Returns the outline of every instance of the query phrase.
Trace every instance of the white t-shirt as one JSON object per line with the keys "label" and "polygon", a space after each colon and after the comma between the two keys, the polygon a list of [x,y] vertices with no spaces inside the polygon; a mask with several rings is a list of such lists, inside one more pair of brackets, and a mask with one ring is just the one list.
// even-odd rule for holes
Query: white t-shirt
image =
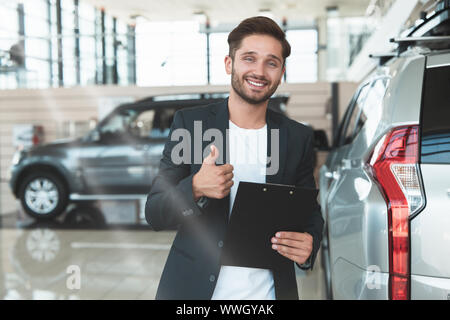
{"label": "white t-shirt", "polygon": [[[234,182],[230,192],[230,215],[232,209],[238,186],[240,181],[265,183],[267,151],[267,125],[259,129],[244,129],[237,126],[229,120],[229,148],[230,162],[233,166]],[[274,300],[275,296],[274,283],[272,271],[263,269],[229,266],[221,266],[212,300],[225,300],[229,299],[244,300]]]}

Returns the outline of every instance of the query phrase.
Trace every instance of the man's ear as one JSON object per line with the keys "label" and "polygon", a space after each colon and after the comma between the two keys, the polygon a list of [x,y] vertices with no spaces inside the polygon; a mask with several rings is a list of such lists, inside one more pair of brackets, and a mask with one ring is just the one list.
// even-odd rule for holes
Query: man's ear
{"label": "man's ear", "polygon": [[283,78],[286,70],[286,66],[284,64],[280,79],[279,84],[280,86],[282,82],[282,80]]}
{"label": "man's ear", "polygon": [[224,60],[226,73],[229,75],[231,75],[232,71],[232,58],[228,55],[226,55]]}

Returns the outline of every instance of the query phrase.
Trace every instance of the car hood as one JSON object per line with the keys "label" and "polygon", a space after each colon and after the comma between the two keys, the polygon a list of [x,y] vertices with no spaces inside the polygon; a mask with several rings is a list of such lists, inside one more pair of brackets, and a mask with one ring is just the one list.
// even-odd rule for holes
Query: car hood
{"label": "car hood", "polygon": [[25,151],[30,154],[38,154],[45,153],[51,150],[65,150],[78,147],[82,144],[82,140],[83,139],[80,138],[76,139],[60,139],[44,144],[37,146],[31,147],[30,149],[26,150]]}

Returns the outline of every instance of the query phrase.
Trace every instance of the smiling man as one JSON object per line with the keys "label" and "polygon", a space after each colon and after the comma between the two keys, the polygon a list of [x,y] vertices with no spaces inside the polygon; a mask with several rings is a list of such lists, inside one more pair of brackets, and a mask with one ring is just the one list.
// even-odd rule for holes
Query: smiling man
{"label": "smiling man", "polygon": [[267,35],[251,35],[241,40],[240,48],[233,48],[229,55],[225,59],[226,69],[227,73],[232,75],[232,93],[237,95],[248,104],[255,105],[267,104],[268,99],[273,95],[280,83],[284,70],[284,66],[282,52],[282,46],[280,42],[272,37]]}
{"label": "smiling man", "polygon": [[[231,77],[231,88],[229,98],[220,103],[176,112],[170,133],[182,128],[193,134],[195,122],[200,121],[204,129],[216,129],[226,137],[225,144],[217,146],[215,141],[199,150],[206,155],[201,163],[186,163],[176,164],[171,157],[176,141],[169,140],[165,146],[158,176],[154,179],[146,206],[146,219],[156,231],[178,226],[178,231],[167,260],[157,292],[156,299],[298,299],[294,262],[303,269],[312,268],[321,241],[323,222],[318,204],[306,230],[291,232],[280,230],[271,238],[272,249],[293,262],[288,269],[272,270],[221,265],[221,255],[225,234],[238,186],[240,181],[284,184],[308,187],[315,187],[313,175],[313,132],[305,126],[267,108],[269,100],[280,84],[285,70],[286,59],[290,54],[290,46],[286,39],[285,34],[273,20],[265,17],[253,17],[243,21],[228,35],[229,55],[225,57],[225,70]],[[279,169],[269,173],[268,166],[269,154],[275,154],[279,160]],[[273,143],[272,131],[277,132],[279,139]],[[220,155],[226,154],[225,163],[218,161]],[[189,154],[199,152],[193,147]]]}

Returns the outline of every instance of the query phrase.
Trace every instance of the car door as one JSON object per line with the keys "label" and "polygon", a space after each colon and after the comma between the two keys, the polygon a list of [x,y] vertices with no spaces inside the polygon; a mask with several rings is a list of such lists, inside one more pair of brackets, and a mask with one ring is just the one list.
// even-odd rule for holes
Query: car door
{"label": "car door", "polygon": [[[115,194],[146,193],[150,189],[152,172],[154,171],[149,154],[155,151],[151,147],[158,138],[152,139],[144,134],[145,130],[150,131],[155,110],[142,110],[126,109],[117,111],[106,120],[99,128],[99,140],[86,145],[83,155],[80,159],[80,166],[83,173],[83,179],[87,188],[87,193],[96,194]],[[147,124],[140,117],[143,113],[147,117]]]}
{"label": "car door", "polygon": [[[363,283],[366,276],[366,269],[368,265],[376,264],[379,271],[385,268],[386,264],[367,256],[367,246],[373,241],[382,248],[387,247],[386,237],[382,238],[382,233],[367,234],[367,226],[372,225],[373,230],[384,230],[385,225],[376,226],[376,214],[367,214],[374,209],[372,199],[378,196],[378,202],[384,210],[385,203],[377,188],[365,170],[365,156],[372,141],[374,132],[380,120],[382,112],[382,104],[388,81],[388,77],[379,77],[362,87],[348,119],[344,126],[340,149],[340,153],[335,157],[335,178],[331,185],[326,204],[328,219],[328,235],[332,285],[336,298],[349,298],[354,299],[361,298],[359,294],[364,291]],[[376,212],[382,215],[384,211],[377,208]],[[381,291],[371,291],[372,295]],[[381,248],[378,252],[385,252]],[[387,220],[383,217],[382,221]]]}
{"label": "car door", "polygon": [[173,120],[174,115],[177,108],[167,107],[167,106],[148,110],[146,109],[142,110],[132,124],[134,134],[133,135],[138,138],[138,143],[134,146],[145,151],[143,154],[143,166],[144,174],[143,178],[135,182],[146,193],[150,192],[150,187],[154,177],[157,175],[165,143],[168,138],[171,124]]}
{"label": "car door", "polygon": [[359,97],[363,94],[363,88],[368,87],[366,83],[357,89],[348,106],[341,121],[333,142],[332,149],[320,170],[319,179],[319,199],[322,210],[322,215],[325,221],[324,234],[321,247],[322,255],[322,263],[325,270],[328,297],[331,298],[332,294],[331,277],[332,261],[330,252],[329,237],[329,231],[328,204],[328,200],[330,193],[339,177],[338,176],[339,159],[341,159],[348,149],[348,145],[344,144],[344,137],[351,118],[355,114],[354,110]]}
{"label": "car door", "polygon": [[361,101],[363,97],[367,92],[368,84],[366,83],[358,88],[358,89],[352,98],[340,123],[337,133],[333,142],[332,150],[329,154],[324,164],[320,170],[319,188],[320,190],[320,202],[325,221],[327,217],[327,202],[330,192],[333,188],[334,184],[338,178],[338,168],[343,157],[347,152],[349,145],[345,143],[345,134],[350,122],[355,120],[353,119],[356,115],[356,103]]}

